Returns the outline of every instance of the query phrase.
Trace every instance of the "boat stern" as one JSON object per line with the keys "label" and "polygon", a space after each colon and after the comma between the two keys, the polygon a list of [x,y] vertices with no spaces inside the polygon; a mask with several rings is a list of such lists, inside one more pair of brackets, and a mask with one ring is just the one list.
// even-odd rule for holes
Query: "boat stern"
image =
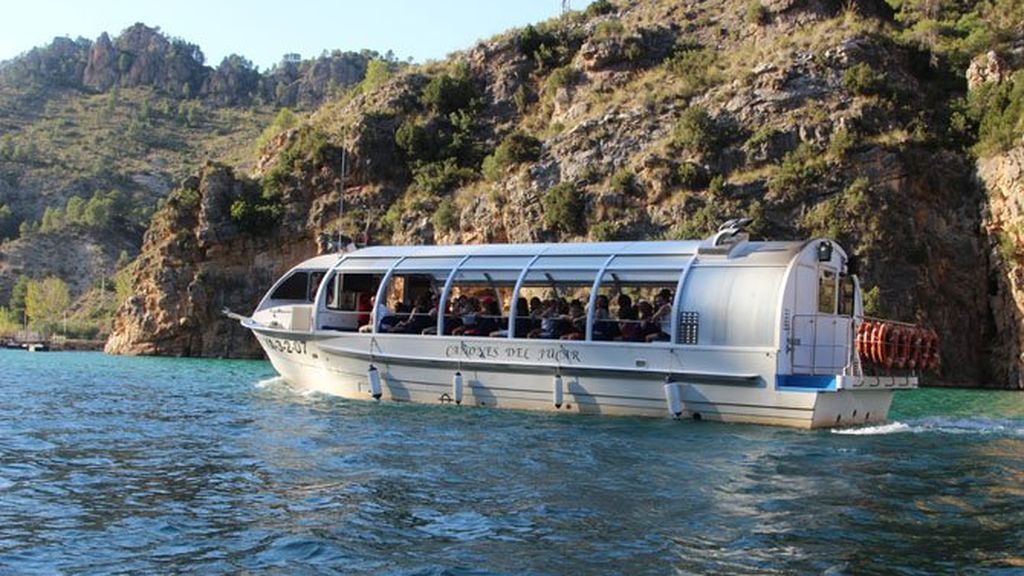
{"label": "boat stern", "polygon": [[791,375],[778,377],[777,390],[788,392],[814,394],[813,409],[808,428],[829,428],[881,423],[886,422],[894,391],[918,388],[918,377],[913,375],[866,375],[862,376],[844,375]]}

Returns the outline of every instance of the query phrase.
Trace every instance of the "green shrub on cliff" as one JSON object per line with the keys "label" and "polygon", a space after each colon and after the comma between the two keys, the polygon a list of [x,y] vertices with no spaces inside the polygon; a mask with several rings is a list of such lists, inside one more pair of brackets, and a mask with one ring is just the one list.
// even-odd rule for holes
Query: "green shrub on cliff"
{"label": "green shrub on cliff", "polygon": [[616,10],[615,6],[608,0],[596,0],[588,5],[584,12],[584,16],[589,19],[598,16],[610,14],[614,13]]}
{"label": "green shrub on cliff", "polygon": [[459,214],[453,202],[450,198],[445,198],[439,204],[431,220],[436,231],[441,232],[447,232],[457,227],[459,220]]}
{"label": "green shrub on cliff", "polygon": [[298,125],[299,120],[298,116],[288,108],[282,108],[275,117],[272,123],[264,129],[256,142],[256,146],[257,150],[261,149],[273,138],[279,134]]}
{"label": "green shrub on cliff", "polygon": [[978,137],[975,152],[983,156],[995,154],[1009,149],[1018,144],[1024,134],[1024,70],[1015,73],[1011,78],[1000,83],[989,82],[970,92],[968,106],[969,113],[978,126]]}
{"label": "green shrub on cliff", "polygon": [[612,176],[610,181],[611,189],[616,192],[623,194],[631,194],[635,192],[637,187],[636,178],[635,174],[631,171],[627,169],[622,169],[615,172]]}
{"label": "green shrub on cliff", "polygon": [[845,70],[843,77],[843,84],[846,89],[854,94],[864,96],[871,96],[884,95],[888,90],[888,85],[886,75],[882,72],[876,70],[866,63],[859,63]]}
{"label": "green shrub on cliff", "polygon": [[515,131],[506,136],[496,148],[494,153],[484,159],[482,170],[485,177],[489,180],[498,180],[507,168],[521,163],[537,161],[540,157],[542,146],[540,140],[522,131]]}
{"label": "green shrub on cliff", "polygon": [[457,65],[452,74],[444,73],[434,77],[423,90],[421,97],[421,104],[436,114],[447,115],[456,111],[465,109],[475,104],[478,96],[476,87],[472,76],[469,67],[464,64]]}
{"label": "green shrub on cliff", "polygon": [[477,179],[477,173],[472,169],[460,167],[452,157],[439,162],[423,163],[416,166],[413,173],[413,183],[416,188],[432,196],[437,196],[447,193],[464,184]]}
{"label": "green shrub on cliff", "polygon": [[697,190],[703,188],[708,185],[709,181],[708,173],[699,165],[691,162],[685,162],[680,164],[676,172],[676,179],[683,188],[693,190]]}
{"label": "green shrub on cliff", "polygon": [[546,97],[553,97],[559,88],[570,88],[577,82],[580,77],[580,72],[569,64],[552,70],[544,84],[543,93]]}
{"label": "green shrub on cliff", "polygon": [[794,198],[805,192],[805,189],[817,184],[824,176],[827,168],[827,162],[820,153],[811,146],[805,143],[786,155],[773,176],[769,179],[768,186],[769,193],[777,198],[784,200]]}
{"label": "green shrub on cliff", "polygon": [[608,242],[622,239],[622,228],[621,222],[605,221],[596,223],[590,228],[589,232],[590,240],[598,242]]}
{"label": "green shrub on cliff", "polygon": [[230,215],[232,220],[242,232],[255,235],[266,232],[277,224],[283,212],[283,207],[278,197],[266,197],[254,194],[239,198],[232,202],[230,209]]}
{"label": "green shrub on cliff", "polygon": [[325,151],[328,145],[326,135],[318,129],[307,125],[298,130],[281,152],[273,166],[266,171],[262,179],[263,197],[268,198],[279,196],[283,189],[286,179],[295,171],[296,167],[304,163],[319,164],[323,162]]}
{"label": "green shrub on cliff", "polygon": [[392,75],[396,64],[385,60],[377,59],[372,59],[367,64],[366,74],[358,86],[358,90],[364,93],[369,92],[384,84]]}
{"label": "green shrub on cliff", "polygon": [[678,81],[678,85],[674,90],[676,97],[689,98],[721,82],[721,75],[716,66],[717,58],[715,52],[692,44],[682,44],[676,48],[672,56],[668,58],[665,65],[670,75]]}
{"label": "green shrub on cliff", "polygon": [[755,24],[760,25],[768,22],[770,15],[770,11],[762,4],[760,0],[748,0],[745,12],[745,21],[750,24]]}
{"label": "green shrub on cliff", "polygon": [[584,222],[585,198],[582,192],[573,184],[565,182],[552,187],[545,195],[543,199],[544,217],[545,225],[549,228],[573,234],[581,230]]}
{"label": "green shrub on cliff", "polygon": [[714,120],[703,107],[695,106],[685,110],[673,129],[672,142],[678,148],[691,152],[701,154],[708,154],[716,151],[719,145],[719,135]]}

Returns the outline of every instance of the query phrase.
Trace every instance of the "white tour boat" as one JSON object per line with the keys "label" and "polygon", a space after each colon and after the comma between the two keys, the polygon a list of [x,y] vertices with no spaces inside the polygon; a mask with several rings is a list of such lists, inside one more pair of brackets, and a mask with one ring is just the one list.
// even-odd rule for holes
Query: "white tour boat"
{"label": "white tour boat", "polygon": [[818,239],[801,242],[750,241],[740,222],[732,221],[703,241],[612,242],[608,243],[370,247],[308,259],[277,280],[250,318],[231,314],[254,333],[276,370],[292,385],[344,397],[594,414],[665,416],[814,428],[885,421],[894,390],[917,387],[919,370],[937,364],[937,343],[927,331],[894,323],[864,321],[858,278],[849,271],[847,254],[832,240]]}

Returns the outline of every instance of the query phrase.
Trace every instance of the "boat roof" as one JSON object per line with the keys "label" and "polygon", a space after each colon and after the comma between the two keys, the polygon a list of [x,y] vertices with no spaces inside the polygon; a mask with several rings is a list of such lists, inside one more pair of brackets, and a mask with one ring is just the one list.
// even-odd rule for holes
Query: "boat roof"
{"label": "boat roof", "polygon": [[[467,256],[487,256],[530,257],[534,256],[581,257],[636,256],[689,256],[697,253],[704,242],[697,240],[685,241],[637,241],[627,242],[510,244],[375,246],[366,247],[342,254],[332,254],[315,257],[300,264],[297,268],[310,269],[328,269],[339,263],[341,257],[351,264],[374,261],[377,266],[394,259],[445,258],[459,258]],[[701,254],[697,261],[702,265],[787,266],[807,243],[806,241],[747,241],[736,247],[726,256]]]}

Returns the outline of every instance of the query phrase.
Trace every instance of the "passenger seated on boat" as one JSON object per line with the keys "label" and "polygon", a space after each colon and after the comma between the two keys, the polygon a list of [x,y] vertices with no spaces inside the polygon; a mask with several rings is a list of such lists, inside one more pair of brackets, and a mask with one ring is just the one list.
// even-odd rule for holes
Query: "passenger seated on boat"
{"label": "passenger seated on boat", "polygon": [[432,322],[432,318],[436,318],[436,309],[432,305],[431,296],[428,294],[422,294],[417,300],[415,306],[407,318],[391,327],[388,331],[392,333],[403,333],[420,334],[422,330],[430,326]]}
{"label": "passenger seated on boat", "polygon": [[[532,330],[540,328],[542,317],[546,307],[543,301],[538,297],[534,296],[530,300],[529,308],[530,312],[530,330]],[[520,334],[520,337],[527,335],[528,331]]]}
{"label": "passenger seated on boat", "polygon": [[452,335],[454,331],[462,326],[462,320],[461,311],[464,304],[465,298],[462,294],[451,303],[451,304],[445,315],[445,335]]}
{"label": "passenger seated on boat", "polygon": [[619,336],[619,327],[617,322],[612,319],[610,314],[608,297],[604,295],[598,295],[595,302],[594,326],[593,331],[593,339],[604,341],[612,340]]}
{"label": "passenger seated on boat", "polygon": [[460,307],[456,312],[460,317],[460,326],[452,330],[452,335],[463,335],[469,330],[475,330],[477,325],[480,307],[479,301],[474,297],[468,297],[463,299]]}
{"label": "passenger seated on boat", "polygon": [[586,314],[584,305],[580,300],[574,299],[569,306],[569,313],[567,319],[569,323],[569,328],[566,333],[560,336],[560,339],[567,340],[582,340],[585,338],[586,324]]}
{"label": "passenger seated on boat", "polygon": [[368,333],[373,331],[373,326],[377,318],[381,318],[380,330],[384,331],[394,323],[399,318],[392,314],[385,304],[373,305],[376,299],[376,296],[370,298],[371,312],[369,316],[369,323],[361,326],[358,331],[361,333]]}
{"label": "passenger seated on boat", "polygon": [[[515,328],[515,333],[517,337],[523,337],[527,335],[532,328],[532,320],[528,302],[525,298],[521,297],[517,301],[516,309]],[[508,330],[506,328],[490,333],[494,337],[504,337],[508,335]]]}
{"label": "passenger seated on boat", "polygon": [[639,332],[638,314],[637,310],[632,304],[631,298],[625,294],[620,294],[617,300],[618,306],[617,316],[618,320],[617,324],[619,333],[614,339],[624,341],[635,341]]}
{"label": "passenger seated on boat", "polygon": [[655,311],[651,318],[651,322],[657,326],[657,332],[648,333],[645,337],[646,342],[665,341],[670,341],[670,337],[672,312],[672,293],[669,289],[664,289],[659,292],[655,298]]}
{"label": "passenger seated on boat", "polygon": [[466,335],[489,335],[500,328],[501,312],[500,308],[497,302],[494,298],[488,296],[481,300],[482,314],[477,316],[476,321],[476,325],[471,328],[466,329],[463,333]]}
{"label": "passenger seated on boat", "polygon": [[[568,312],[568,305],[562,300],[550,299],[546,301],[545,309],[541,316],[541,326],[528,334],[529,338],[557,339],[568,330],[569,324],[566,316]],[[563,308],[566,314],[562,313]],[[561,305],[565,304],[564,309]]]}
{"label": "passenger seated on boat", "polygon": [[[375,297],[365,293],[360,293],[357,300],[356,307],[356,312],[360,312],[357,318],[357,324],[360,326],[366,325],[370,322],[371,314],[373,307],[372,303]],[[332,285],[327,287],[331,289]]]}
{"label": "passenger seated on boat", "polygon": [[645,300],[640,300],[637,305],[639,330],[634,336],[633,341],[646,342],[648,337],[660,333],[660,325],[652,320],[654,315],[654,308],[652,304]]}

